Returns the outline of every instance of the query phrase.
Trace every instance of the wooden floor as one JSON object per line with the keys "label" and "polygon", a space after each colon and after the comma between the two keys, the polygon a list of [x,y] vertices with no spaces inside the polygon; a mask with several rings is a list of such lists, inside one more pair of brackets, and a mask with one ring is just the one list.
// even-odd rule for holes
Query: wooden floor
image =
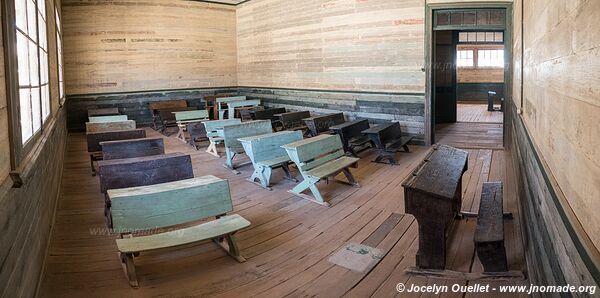
{"label": "wooden floor", "polygon": [[480,123],[458,122],[457,123],[437,124],[435,137],[436,143],[445,144],[460,148],[479,149],[495,149],[499,150],[503,148],[503,124],[499,123]]}
{"label": "wooden floor", "polygon": [[[487,123],[503,123],[503,113],[498,111],[491,112],[487,111],[487,104],[461,103],[459,102],[457,105],[457,122],[464,122]],[[497,104],[495,108],[500,108]]]}
{"label": "wooden floor", "polygon": [[[202,243],[174,250],[143,254],[136,260],[141,289],[130,288],[119,263],[114,237],[106,232],[103,214],[103,198],[99,191],[99,178],[91,176],[83,134],[69,134],[62,189],[44,277],[40,292],[41,297],[178,297],[185,296],[252,297],[314,296],[327,297],[397,297],[396,284],[437,285],[469,284],[463,280],[430,279],[408,275],[404,269],[414,265],[418,242],[418,226],[413,217],[404,213],[404,202],[401,182],[423,158],[429,148],[411,145],[412,153],[398,153],[400,165],[390,166],[369,162],[375,158],[372,151],[363,151],[358,169],[353,170],[362,187],[357,188],[335,183],[319,183],[323,193],[333,205],[329,208],[296,197],[286,192],[295,184],[282,179],[279,172],[272,181],[276,182],[273,191],[267,191],[245,180],[251,173],[251,166],[243,166],[241,175],[235,175],[222,167],[223,159],[218,159],[202,151],[195,151],[173,138],[166,138],[167,151],[192,153],[195,176],[212,174],[229,180],[236,212],[252,222],[251,227],[237,234],[242,253],[249,261],[240,265],[212,243]],[[503,150],[469,149],[469,169],[463,177],[463,210],[477,211],[483,181],[505,181],[505,211],[514,212],[515,218],[505,222],[506,249],[511,270],[522,270],[525,265],[514,182],[505,178],[509,157]],[[474,253],[473,238],[476,219],[458,221],[450,236],[447,268],[467,272],[481,272],[482,268]],[[328,258],[348,242],[363,243],[383,250],[387,254],[376,267],[366,274],[353,272],[328,262]],[[460,293],[448,293],[441,296],[466,296]],[[149,130],[149,136],[157,136],[155,132]],[[503,284],[528,283],[512,281]],[[402,296],[421,296],[416,294]]]}

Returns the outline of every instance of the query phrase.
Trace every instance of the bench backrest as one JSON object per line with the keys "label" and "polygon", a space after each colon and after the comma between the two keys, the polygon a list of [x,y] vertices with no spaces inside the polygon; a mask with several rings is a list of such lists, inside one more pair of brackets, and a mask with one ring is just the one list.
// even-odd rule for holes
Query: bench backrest
{"label": "bench backrest", "polygon": [[228,181],[212,176],[204,176],[195,178],[154,185],[113,190],[108,190],[108,195],[111,201],[111,210],[113,230],[119,233],[125,233],[172,226],[225,214],[233,210]]}
{"label": "bench backrest", "polygon": [[160,116],[160,120],[163,121],[175,121],[176,119],[175,112],[196,111],[199,109],[196,107],[179,107],[177,108],[169,108],[161,109],[157,110],[158,115]]}
{"label": "bench backrest", "polygon": [[341,124],[345,122],[344,113],[333,113],[335,114],[330,114],[315,116],[311,118],[310,117],[311,121],[305,121],[308,127],[314,135],[324,132],[329,130],[329,127],[336,125]]}
{"label": "bench backrest", "polygon": [[217,128],[221,128],[230,125],[234,125],[239,124],[241,123],[241,119],[225,119],[223,120],[216,120],[208,121],[204,122],[205,128],[207,133],[211,133],[216,132]]}
{"label": "bench backrest", "polygon": [[277,158],[284,156],[287,156],[286,150],[281,146],[298,141],[303,140],[303,135],[301,131],[283,131],[279,132],[238,139],[244,144],[244,149],[246,153],[251,159],[253,163],[256,163]]}
{"label": "bench backrest", "polygon": [[88,117],[103,116],[119,115],[120,113],[118,109],[119,108],[101,108],[99,109],[89,109],[88,112]]}
{"label": "bench backrest", "polygon": [[360,120],[357,120],[349,122],[347,122],[337,126],[341,132],[344,137],[344,138],[349,139],[355,138],[363,135],[362,131],[370,128],[368,120],[364,119]]}
{"label": "bench backrest", "polygon": [[152,112],[157,111],[155,110],[174,108],[181,108],[188,107],[188,104],[186,100],[170,100],[168,101],[163,101],[153,102],[149,103],[149,107]]}
{"label": "bench backrest", "polygon": [[86,135],[88,152],[97,152],[102,151],[102,147],[100,145],[101,142],[120,140],[146,138],[146,131],[143,129],[136,129],[134,130],[112,131],[103,132],[87,133]]}
{"label": "bench backrest", "polygon": [[180,121],[199,120],[203,119],[207,119],[209,118],[209,114],[207,110],[193,110],[191,111],[183,111],[173,112],[174,116],[175,116],[175,120]]}
{"label": "bench backrest", "polygon": [[402,135],[401,127],[399,123],[397,122],[392,122],[388,124],[381,124],[384,125],[380,131],[379,135],[382,142],[384,144],[397,139],[401,137]]}
{"label": "bench backrest", "polygon": [[115,189],[149,185],[193,178],[193,172],[191,159],[190,155],[179,153],[172,153],[164,155],[122,159],[120,159],[98,161],[101,190],[103,194],[109,189]]}
{"label": "bench backrest", "polygon": [[226,148],[235,149],[241,149],[242,145],[238,139],[248,137],[272,133],[272,126],[270,121],[266,120],[259,120],[257,121],[253,121],[245,122],[240,124],[225,126],[223,131],[224,143]]}
{"label": "bench backrest", "polygon": [[105,122],[101,122],[97,123],[87,122],[86,125],[86,132],[90,133],[97,132],[118,131],[127,130],[131,130],[136,129],[136,122],[133,120],[123,120],[125,121]]}
{"label": "bench backrest", "polygon": [[242,101],[247,99],[247,97],[245,96],[233,96],[231,97],[221,97],[216,99],[217,103],[219,103],[219,108],[221,103],[225,103],[238,101]]}
{"label": "bench backrest", "polygon": [[255,112],[255,120],[274,120],[274,114],[279,114],[286,113],[286,109],[284,108],[267,108],[269,109],[260,110]]}
{"label": "bench backrest", "polygon": [[128,120],[128,116],[126,115],[113,115],[109,116],[94,116],[88,117],[90,123],[95,123],[110,122],[123,121]]}
{"label": "bench backrest", "polygon": [[108,141],[100,143],[102,150],[102,156],[104,160],[117,159],[140,157],[166,154],[165,153],[163,138],[159,137],[160,138],[146,138],[127,140],[122,140]]}
{"label": "bench backrest", "polygon": [[338,158],[344,155],[343,145],[338,135],[321,135],[314,137],[282,146],[287,152],[291,160],[295,162],[300,171],[304,172]]}
{"label": "bench backrest", "polygon": [[304,124],[304,123],[302,119],[310,117],[310,112],[308,111],[299,111],[295,112],[289,112],[281,114],[280,119],[285,129],[293,128]]}
{"label": "bench backrest", "polygon": [[241,101],[237,101],[229,102],[227,103],[228,109],[228,118],[232,120],[235,116],[235,109],[239,107],[256,107],[260,105],[262,101],[258,100],[243,100]]}

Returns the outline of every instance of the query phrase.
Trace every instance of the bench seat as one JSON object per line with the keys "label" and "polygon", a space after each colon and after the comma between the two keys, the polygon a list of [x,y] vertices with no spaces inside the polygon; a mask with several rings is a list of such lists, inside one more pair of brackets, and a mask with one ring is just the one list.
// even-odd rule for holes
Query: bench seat
{"label": "bench seat", "polygon": [[394,140],[394,141],[387,144],[385,144],[386,151],[389,152],[393,152],[391,153],[398,151],[402,149],[406,150],[404,147],[414,138],[411,136],[403,136],[398,139]]}
{"label": "bench seat", "polygon": [[340,171],[338,169],[350,167],[358,162],[359,158],[350,157],[346,156],[342,156],[342,157],[319,166],[312,169],[306,172],[307,175],[315,178],[320,179],[327,177]]}
{"label": "bench seat", "polygon": [[268,160],[260,161],[262,162],[257,162],[258,165],[269,167],[291,161],[289,157],[290,156],[285,155],[287,156],[282,156]]}
{"label": "bench seat", "polygon": [[250,222],[238,214],[234,214],[221,217],[221,218],[193,226],[168,232],[139,237],[118,239],[116,241],[118,249],[121,253],[134,253],[173,247],[211,239],[221,236],[233,233],[249,226]]}

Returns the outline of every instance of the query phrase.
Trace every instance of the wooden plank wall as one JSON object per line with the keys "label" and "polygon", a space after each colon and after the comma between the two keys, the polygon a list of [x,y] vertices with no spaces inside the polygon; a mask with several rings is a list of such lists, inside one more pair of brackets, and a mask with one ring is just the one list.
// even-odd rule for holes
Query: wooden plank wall
{"label": "wooden plank wall", "polygon": [[9,151],[7,105],[4,60],[4,55],[0,55],[0,228],[0,286],[0,297],[35,297],[36,287],[41,278],[56,202],[59,189],[66,142],[66,112],[59,105],[57,78],[57,61],[55,36],[54,3],[60,6],[60,1],[46,1],[48,14],[49,76],[51,92],[52,119],[44,134],[46,141],[43,141],[39,149],[41,153],[38,157],[27,161],[33,163],[32,172],[21,188],[12,188],[12,179],[7,175],[11,169]]}
{"label": "wooden plank wall", "polygon": [[273,103],[290,108],[311,108],[314,112],[344,111],[351,117],[361,117],[374,119],[399,120],[410,133],[423,135],[425,74],[421,69],[424,65],[424,0],[390,1],[383,0],[365,1],[343,0],[312,0],[299,2],[280,0],[253,0],[237,6],[238,83],[241,94],[253,97],[262,97]]}
{"label": "wooden plank wall", "polygon": [[109,0],[101,1],[63,0],[66,92],[71,95],[174,89],[231,86],[236,86],[236,62],[235,7],[231,6],[190,1],[170,0]]}
{"label": "wooden plank wall", "polygon": [[524,95],[523,119],[530,134],[547,162],[561,189],[578,218],[593,241],[596,247],[600,249],[600,217],[597,212],[600,208],[600,127],[600,86],[598,82],[600,75],[600,30],[600,20],[596,14],[600,9],[600,1],[557,1],[550,3],[524,1],[524,55],[523,59],[524,75],[523,79]]}
{"label": "wooden plank wall", "polygon": [[[600,259],[598,251],[600,244],[600,219],[597,214],[600,204],[597,199],[600,193],[600,169],[598,164],[600,135],[600,97],[597,82],[600,72],[598,59],[600,38],[597,28],[600,24],[594,13],[600,10],[600,1],[560,1],[546,2],[524,1],[524,10],[520,8],[523,0],[516,0],[515,4],[513,61],[514,71],[513,105],[508,107],[510,114],[508,125],[508,148],[511,152],[515,171],[514,176],[518,181],[526,240],[526,254],[530,278],[533,284],[565,285],[596,285],[600,283]],[[523,114],[519,113],[523,102]]]}
{"label": "wooden plank wall", "polygon": [[118,107],[122,114],[126,114],[130,120],[135,120],[138,126],[149,126],[152,121],[152,116],[148,106],[150,102],[182,99],[187,101],[189,106],[204,108],[204,103],[202,99],[205,95],[225,94],[236,94],[237,88],[234,87],[214,88],[190,89],[141,92],[120,93],[77,95],[69,96],[67,105],[68,113],[68,129],[72,131],[84,131],[87,120],[87,109]]}

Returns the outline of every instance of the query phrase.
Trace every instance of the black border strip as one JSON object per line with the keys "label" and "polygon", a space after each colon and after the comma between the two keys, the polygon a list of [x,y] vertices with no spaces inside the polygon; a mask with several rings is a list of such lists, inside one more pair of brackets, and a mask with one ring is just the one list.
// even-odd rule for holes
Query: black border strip
{"label": "black border strip", "polygon": [[598,268],[582,242],[577,232],[572,226],[571,221],[557,195],[554,189],[544,166],[537,152],[533,142],[525,126],[521,117],[514,117],[518,119],[519,124],[524,132],[534,157],[546,184],[552,198],[554,204],[559,213],[560,216],[566,229],[586,267],[597,284],[600,284],[600,269]]}
{"label": "black border strip", "polygon": [[235,91],[239,92],[239,89],[253,89],[276,90],[285,90],[309,92],[339,93],[356,94],[392,95],[415,96],[425,96],[425,93],[413,92],[415,93],[407,92],[385,92],[369,91],[347,90],[316,89],[289,88],[271,87],[241,86],[220,86],[216,87],[204,87],[192,88],[170,89],[144,90],[136,91],[111,92],[101,93],[70,94],[66,96],[71,98],[75,97],[104,96],[127,94],[150,93],[172,92],[200,90],[221,89],[238,89]]}

